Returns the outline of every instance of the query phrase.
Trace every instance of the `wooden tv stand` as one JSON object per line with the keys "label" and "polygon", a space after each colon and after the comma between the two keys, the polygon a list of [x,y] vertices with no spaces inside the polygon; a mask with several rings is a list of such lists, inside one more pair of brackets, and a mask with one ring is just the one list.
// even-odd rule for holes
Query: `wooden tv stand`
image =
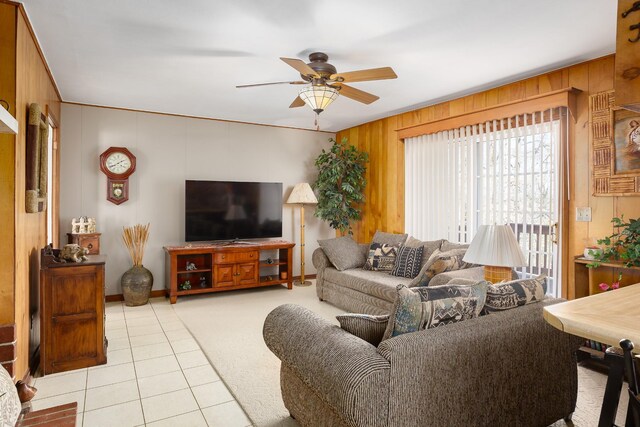
{"label": "wooden tv stand", "polygon": [[[288,289],[292,289],[292,254],[295,243],[279,240],[258,242],[241,242],[213,244],[197,244],[165,247],[165,282],[166,292],[172,304],[176,303],[178,296],[286,284]],[[274,256],[269,257],[269,252],[275,252]]]}

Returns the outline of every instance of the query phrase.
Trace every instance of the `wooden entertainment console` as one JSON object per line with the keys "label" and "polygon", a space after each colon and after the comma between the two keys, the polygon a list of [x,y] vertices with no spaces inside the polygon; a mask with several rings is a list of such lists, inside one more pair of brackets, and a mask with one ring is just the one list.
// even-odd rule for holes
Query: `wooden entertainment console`
{"label": "wooden entertainment console", "polygon": [[[178,296],[286,284],[288,289],[292,289],[292,254],[295,243],[278,240],[260,242],[241,242],[214,244],[199,244],[165,247],[165,269],[166,291],[171,303],[176,303]],[[276,254],[269,258],[270,252]]]}

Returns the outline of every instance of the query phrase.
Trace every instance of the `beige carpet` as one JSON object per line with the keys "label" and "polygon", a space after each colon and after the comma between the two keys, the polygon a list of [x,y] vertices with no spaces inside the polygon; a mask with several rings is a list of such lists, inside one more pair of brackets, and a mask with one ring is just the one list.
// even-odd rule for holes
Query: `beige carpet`
{"label": "beige carpet", "polygon": [[[343,311],[327,303],[320,302],[315,295],[315,286],[305,287],[295,287],[290,292],[284,288],[274,287],[195,296],[180,299],[173,307],[236,398],[256,426],[298,426],[289,416],[281,400],[279,381],[279,360],[268,350],[262,338],[262,325],[267,314],[280,304],[295,303],[308,308],[337,324],[335,316]],[[579,391],[577,407],[573,425],[580,427],[596,427],[606,379],[604,375],[583,367],[579,367]],[[623,398],[618,412],[617,425],[623,425],[627,402],[626,394],[622,392]],[[559,420],[553,427],[562,427],[568,425]]]}

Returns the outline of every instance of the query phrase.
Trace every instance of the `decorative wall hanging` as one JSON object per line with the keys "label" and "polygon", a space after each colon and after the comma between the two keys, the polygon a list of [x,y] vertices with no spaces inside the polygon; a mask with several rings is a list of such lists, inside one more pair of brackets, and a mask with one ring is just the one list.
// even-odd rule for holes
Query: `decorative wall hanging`
{"label": "decorative wall hanging", "polygon": [[640,195],[640,113],[626,110],[615,106],[615,95],[613,90],[592,95],[589,100],[590,112],[590,122],[592,133],[593,182],[593,196],[613,196]]}
{"label": "decorative wall hanging", "polygon": [[28,113],[28,123],[26,139],[26,204],[25,208],[27,213],[36,213],[46,210],[47,204],[48,153],[48,126],[46,117],[42,113],[41,107],[34,103],[30,105]]}

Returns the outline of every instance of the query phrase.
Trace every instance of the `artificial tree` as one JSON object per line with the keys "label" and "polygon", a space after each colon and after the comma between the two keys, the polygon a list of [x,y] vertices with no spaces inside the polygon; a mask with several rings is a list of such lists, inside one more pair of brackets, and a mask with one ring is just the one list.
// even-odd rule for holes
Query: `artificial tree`
{"label": "artificial tree", "polygon": [[364,191],[367,183],[365,176],[368,153],[359,151],[353,146],[348,144],[347,138],[343,138],[341,142],[337,142],[332,138],[333,145],[329,151],[323,150],[315,161],[318,171],[318,177],[313,186],[317,194],[318,202],[315,212],[315,216],[323,220],[328,221],[330,226],[343,234],[347,233],[352,234],[351,222],[360,219],[361,213],[360,205],[365,200]]}

